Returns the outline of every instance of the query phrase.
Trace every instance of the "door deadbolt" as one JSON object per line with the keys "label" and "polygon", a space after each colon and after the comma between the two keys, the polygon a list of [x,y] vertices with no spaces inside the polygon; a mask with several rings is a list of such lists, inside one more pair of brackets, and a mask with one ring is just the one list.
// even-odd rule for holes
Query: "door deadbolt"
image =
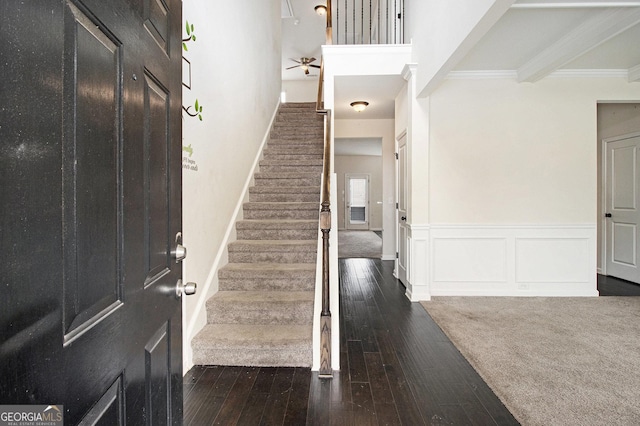
{"label": "door deadbolt", "polygon": [[176,233],[175,242],[176,244],[174,249],[171,254],[175,259],[176,263],[178,263],[185,259],[187,254],[187,249],[182,244],[182,236],[181,232]]}

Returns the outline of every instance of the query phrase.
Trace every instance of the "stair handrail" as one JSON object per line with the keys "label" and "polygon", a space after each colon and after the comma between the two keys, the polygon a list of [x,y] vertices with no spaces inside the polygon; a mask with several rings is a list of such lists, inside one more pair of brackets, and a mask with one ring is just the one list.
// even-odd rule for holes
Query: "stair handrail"
{"label": "stair handrail", "polygon": [[[323,56],[321,59],[316,106],[316,112],[324,116],[324,141],[323,168],[319,225],[322,235],[322,307],[320,321],[320,359],[319,378],[332,378],[331,357],[331,322],[330,299],[330,265],[329,236],[331,229],[330,186],[331,160],[331,109],[324,109],[323,96],[324,66]],[[332,44],[332,9],[331,0],[327,0],[326,26],[326,44]]]}

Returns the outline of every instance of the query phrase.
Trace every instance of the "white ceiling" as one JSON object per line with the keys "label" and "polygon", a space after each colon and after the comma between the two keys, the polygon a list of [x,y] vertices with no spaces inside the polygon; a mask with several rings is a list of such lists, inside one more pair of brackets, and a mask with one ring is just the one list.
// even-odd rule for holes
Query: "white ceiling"
{"label": "white ceiling", "polygon": [[[309,0],[282,0],[282,80],[302,80],[312,78],[317,81],[318,70],[310,67],[310,73],[306,76],[300,68],[284,69],[297,64],[290,59],[295,59],[299,61],[301,57],[316,58],[314,65],[320,65],[321,47],[325,42],[325,33],[326,23],[325,18],[317,15],[314,10],[316,4],[325,3],[320,0],[316,3]],[[293,15],[288,14],[291,9]]]}
{"label": "white ceiling", "polygon": [[[567,72],[615,73],[636,81],[640,81],[640,1],[620,0],[517,0],[511,8],[475,45],[453,69],[454,73],[497,72],[510,72],[520,81],[534,82],[556,71]],[[337,118],[393,118],[393,100],[404,82],[400,76],[338,77],[335,82],[335,113]],[[325,42],[324,19],[315,14],[313,7],[323,1],[311,2],[307,0],[282,0],[285,12],[290,2],[294,17],[282,18],[283,56],[283,80],[310,78],[299,69],[284,71],[287,66],[295,65],[288,59],[310,56],[320,59],[320,46]],[[371,104],[366,111],[358,114],[350,110],[349,103],[355,100],[367,100]]]}

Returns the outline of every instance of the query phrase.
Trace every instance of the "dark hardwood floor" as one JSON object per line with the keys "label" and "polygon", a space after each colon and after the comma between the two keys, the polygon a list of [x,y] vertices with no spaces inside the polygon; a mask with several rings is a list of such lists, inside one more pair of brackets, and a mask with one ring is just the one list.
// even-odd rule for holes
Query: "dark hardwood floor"
{"label": "dark hardwood floor", "polygon": [[640,296],[640,284],[635,283],[620,279],[615,277],[598,274],[597,277],[597,285],[600,296]]}
{"label": "dark hardwood floor", "polygon": [[319,379],[315,373],[303,368],[265,368],[205,366],[195,366],[184,376],[184,424],[189,425],[363,425],[512,425],[519,424],[419,304],[410,302],[404,295],[405,289],[392,275],[393,262],[370,259],[340,259],[341,317],[341,370],[330,380]]}
{"label": "dark hardwood floor", "polygon": [[[370,259],[340,259],[341,319],[341,369],[332,380],[320,380],[316,374],[305,368],[271,368],[196,366],[184,376],[184,424],[189,425],[379,425],[514,425],[518,423],[419,304],[409,302],[404,293],[405,289],[392,275],[393,262]],[[598,288],[602,296],[617,295],[640,295],[640,285],[612,277],[598,275]]]}

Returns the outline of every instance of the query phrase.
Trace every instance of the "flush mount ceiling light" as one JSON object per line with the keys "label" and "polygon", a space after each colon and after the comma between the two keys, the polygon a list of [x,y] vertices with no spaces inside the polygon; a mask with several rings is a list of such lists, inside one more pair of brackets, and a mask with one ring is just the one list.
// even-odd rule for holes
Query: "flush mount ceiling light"
{"label": "flush mount ceiling light", "polygon": [[326,14],[327,13],[327,9],[325,5],[316,5],[314,9],[318,15],[322,16]]}
{"label": "flush mount ceiling light", "polygon": [[369,104],[368,102],[364,101],[355,101],[349,104],[356,112],[360,112],[364,111]]}

